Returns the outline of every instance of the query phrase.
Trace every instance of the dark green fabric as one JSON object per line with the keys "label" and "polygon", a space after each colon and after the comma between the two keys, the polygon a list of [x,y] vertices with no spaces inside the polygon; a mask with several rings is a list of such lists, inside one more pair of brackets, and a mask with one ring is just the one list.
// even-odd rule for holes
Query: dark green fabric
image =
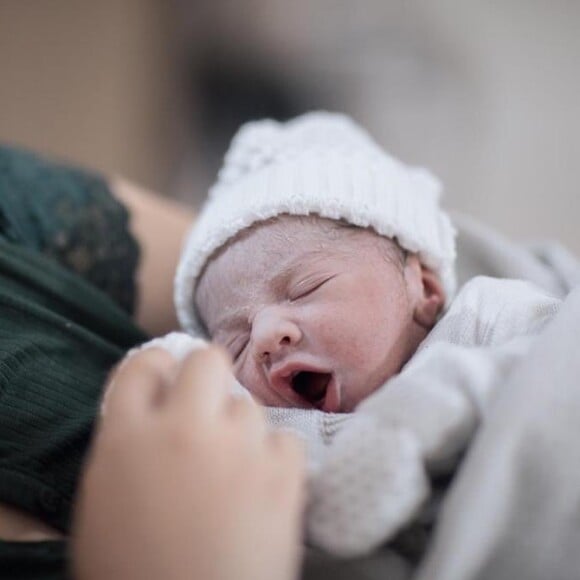
{"label": "dark green fabric", "polygon": [[71,580],[68,571],[68,561],[67,546],[65,542],[52,541],[48,542],[33,542],[29,543],[7,542],[0,541],[0,579],[5,580]]}
{"label": "dark green fabric", "polygon": [[[128,230],[128,213],[112,196],[104,181],[87,173],[53,164],[27,152],[0,146],[0,500],[33,514],[63,532],[68,532],[72,503],[83,458],[87,448],[107,373],[128,349],[149,338],[132,322],[129,314],[135,302],[135,273],[138,257],[138,246]],[[64,542],[20,543],[0,542],[0,578],[54,579],[66,577],[66,546]]]}
{"label": "dark green fabric", "polygon": [[110,194],[107,183],[100,177],[91,173],[53,162],[30,152],[0,145],[0,236],[13,243],[50,257],[63,266],[79,274],[86,280],[107,294],[126,311],[132,314],[135,303],[135,270],[138,259],[138,247],[127,228],[128,218],[127,210]]}
{"label": "dark green fabric", "polygon": [[79,278],[42,257],[27,250],[0,240],[0,499],[37,514],[60,530],[67,531],[70,508],[81,463],[89,438],[101,391],[107,372],[130,347],[146,340],[146,336],[133,325],[129,317],[106,296]]}

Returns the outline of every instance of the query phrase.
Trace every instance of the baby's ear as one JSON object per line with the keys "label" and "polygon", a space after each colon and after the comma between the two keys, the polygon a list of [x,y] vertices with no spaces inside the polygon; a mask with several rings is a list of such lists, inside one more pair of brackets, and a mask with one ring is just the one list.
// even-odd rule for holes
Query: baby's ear
{"label": "baby's ear", "polygon": [[414,312],[414,321],[427,330],[429,330],[434,326],[441,311],[445,303],[445,292],[442,284],[437,274],[428,268],[421,264],[420,267],[420,275],[422,288],[422,292],[417,301]]}

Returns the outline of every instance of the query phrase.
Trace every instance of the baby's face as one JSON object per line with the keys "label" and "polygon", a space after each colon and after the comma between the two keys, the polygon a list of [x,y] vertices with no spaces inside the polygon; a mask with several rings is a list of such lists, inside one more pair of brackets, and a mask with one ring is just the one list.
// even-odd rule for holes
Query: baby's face
{"label": "baby's face", "polygon": [[328,412],[347,412],[401,369],[429,330],[415,314],[424,293],[420,264],[415,256],[410,256],[405,264],[395,256],[389,241],[367,230],[345,229],[328,220],[285,216],[258,226],[245,233],[210,262],[198,286],[196,302],[205,324],[214,341],[224,346],[233,355],[235,376],[262,404],[285,407],[318,408]]}

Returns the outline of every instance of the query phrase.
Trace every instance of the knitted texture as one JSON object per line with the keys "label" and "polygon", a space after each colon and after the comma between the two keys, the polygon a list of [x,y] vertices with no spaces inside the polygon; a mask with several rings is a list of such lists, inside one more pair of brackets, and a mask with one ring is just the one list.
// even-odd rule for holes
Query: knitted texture
{"label": "knitted texture", "polygon": [[328,447],[332,444],[336,436],[353,418],[354,414],[324,412],[317,409],[307,409],[271,407],[265,407],[267,421],[270,427],[276,430],[284,430],[292,432],[299,436],[303,442],[308,464],[309,473],[315,473],[324,461],[328,451]]}
{"label": "knitted texture", "polygon": [[364,555],[385,542],[395,539],[398,533],[415,521],[431,492],[429,477],[450,474],[468,447],[496,392],[527,354],[534,340],[558,311],[560,301],[525,282],[477,278],[464,286],[447,312],[402,372],[390,380],[358,406],[352,417],[333,438],[310,482],[306,527],[309,540],[316,545],[340,556]]}
{"label": "knitted texture", "polygon": [[176,308],[182,327],[193,334],[204,334],[193,300],[197,281],[206,263],[216,251],[239,233],[253,224],[283,214],[304,216],[314,214],[329,219],[344,220],[356,226],[373,228],[380,235],[396,239],[400,246],[409,251],[418,253],[420,260],[439,274],[449,300],[455,291],[455,230],[439,204],[441,184],[433,175],[424,169],[407,166],[384,152],[363,129],[343,115],[318,112],[308,114],[285,123],[268,120],[249,123],[242,127],[233,140],[216,183],[209,193],[209,198],[185,245],[176,276],[175,291]]}
{"label": "knitted texture", "polygon": [[356,416],[336,437],[334,444],[330,446],[322,468],[315,474],[310,483],[306,523],[308,539],[314,544],[343,557],[350,557],[368,553],[390,539],[418,513],[429,493],[429,482],[421,457],[419,444],[413,433],[389,424],[381,425],[371,418],[360,415]]}

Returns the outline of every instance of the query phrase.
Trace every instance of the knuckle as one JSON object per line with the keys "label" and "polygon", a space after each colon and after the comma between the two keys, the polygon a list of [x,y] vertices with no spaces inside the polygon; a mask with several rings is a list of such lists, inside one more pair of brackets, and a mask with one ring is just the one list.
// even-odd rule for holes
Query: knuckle
{"label": "knuckle", "polygon": [[125,374],[156,374],[166,371],[177,364],[176,360],[169,352],[159,348],[148,349],[126,358],[122,361],[116,375]]}

